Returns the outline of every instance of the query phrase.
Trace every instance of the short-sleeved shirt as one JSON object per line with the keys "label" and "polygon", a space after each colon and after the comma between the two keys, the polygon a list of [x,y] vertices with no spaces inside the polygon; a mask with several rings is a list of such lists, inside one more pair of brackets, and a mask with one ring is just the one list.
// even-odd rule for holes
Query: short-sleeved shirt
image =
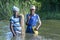
{"label": "short-sleeved shirt", "polygon": [[38,22],[39,24],[40,22],[40,18],[38,14],[34,14],[34,15],[27,14],[26,17],[26,21],[28,24],[26,29],[26,33],[34,33],[33,28],[34,27],[36,27]]}
{"label": "short-sleeved shirt", "polygon": [[[31,16],[30,14],[27,14],[26,17],[28,21],[28,25],[30,25],[30,26],[36,26],[38,22],[39,23],[40,22],[40,18],[38,14],[35,14]],[[28,17],[30,16],[30,19]],[[29,19],[29,20],[28,19]]]}
{"label": "short-sleeved shirt", "polygon": [[21,29],[20,24],[20,18],[18,17],[19,18],[15,18],[13,15],[10,19],[10,21],[13,26],[15,31],[19,31]]}

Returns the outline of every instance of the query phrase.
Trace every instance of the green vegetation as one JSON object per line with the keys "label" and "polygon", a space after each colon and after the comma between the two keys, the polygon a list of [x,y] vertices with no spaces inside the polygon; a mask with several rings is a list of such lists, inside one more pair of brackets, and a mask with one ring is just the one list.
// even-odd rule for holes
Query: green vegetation
{"label": "green vegetation", "polygon": [[24,15],[29,12],[29,6],[32,4],[36,6],[36,12],[40,15],[41,19],[58,19],[59,21],[60,17],[60,1],[58,0],[0,0],[0,20],[3,19],[9,19],[10,17],[11,15],[12,17],[12,8],[14,5],[20,8],[20,13],[23,13]]}

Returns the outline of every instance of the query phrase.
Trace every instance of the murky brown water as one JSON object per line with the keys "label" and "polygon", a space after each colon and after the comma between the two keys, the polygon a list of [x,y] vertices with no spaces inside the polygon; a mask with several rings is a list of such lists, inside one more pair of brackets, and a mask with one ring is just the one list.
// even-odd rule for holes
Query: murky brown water
{"label": "murky brown water", "polygon": [[37,36],[35,36],[32,34],[18,35],[20,36],[12,37],[13,36],[9,35],[11,37],[8,37],[7,33],[10,32],[8,22],[2,22],[1,20],[0,25],[0,40],[60,40],[60,35],[56,34],[48,34],[50,33],[46,34],[44,32],[44,35],[41,35],[41,34]]}

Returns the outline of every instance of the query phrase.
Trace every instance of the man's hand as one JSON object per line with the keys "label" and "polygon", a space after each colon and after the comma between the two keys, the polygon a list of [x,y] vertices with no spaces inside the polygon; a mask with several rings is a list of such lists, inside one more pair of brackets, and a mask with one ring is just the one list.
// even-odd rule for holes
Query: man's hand
{"label": "man's hand", "polygon": [[17,36],[15,35],[17,34],[13,33],[13,37]]}
{"label": "man's hand", "polygon": [[38,31],[38,28],[35,28],[36,31]]}
{"label": "man's hand", "polygon": [[26,24],[27,25],[28,25],[27,21]]}

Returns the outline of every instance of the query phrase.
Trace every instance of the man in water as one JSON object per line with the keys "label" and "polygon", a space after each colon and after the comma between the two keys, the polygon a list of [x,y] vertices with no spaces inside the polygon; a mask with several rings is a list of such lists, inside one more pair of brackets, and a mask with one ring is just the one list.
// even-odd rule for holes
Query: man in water
{"label": "man in water", "polygon": [[[22,25],[23,23],[21,22],[25,21],[21,19],[23,19],[22,16],[24,15],[19,15],[19,8],[15,6],[13,6],[12,11],[13,11],[13,15],[10,19],[10,28],[11,32],[8,32],[7,35],[7,40],[10,40],[12,37],[20,36],[21,33],[22,35]],[[16,39],[18,40],[17,37]],[[20,38],[21,37],[19,37],[19,38]]]}
{"label": "man in water", "polygon": [[13,11],[13,15],[10,20],[10,29],[14,37],[15,36],[17,35],[17,33],[21,33],[22,28],[21,25],[21,16],[19,16],[19,8],[15,6],[14,5],[12,9]]}
{"label": "man in water", "polygon": [[32,5],[30,7],[30,13],[26,15],[26,20],[27,18],[26,22],[27,28],[26,29],[26,33],[34,33],[39,34],[37,33],[39,28],[41,25],[41,21],[39,15],[35,13],[36,8],[34,7],[36,6]]}

